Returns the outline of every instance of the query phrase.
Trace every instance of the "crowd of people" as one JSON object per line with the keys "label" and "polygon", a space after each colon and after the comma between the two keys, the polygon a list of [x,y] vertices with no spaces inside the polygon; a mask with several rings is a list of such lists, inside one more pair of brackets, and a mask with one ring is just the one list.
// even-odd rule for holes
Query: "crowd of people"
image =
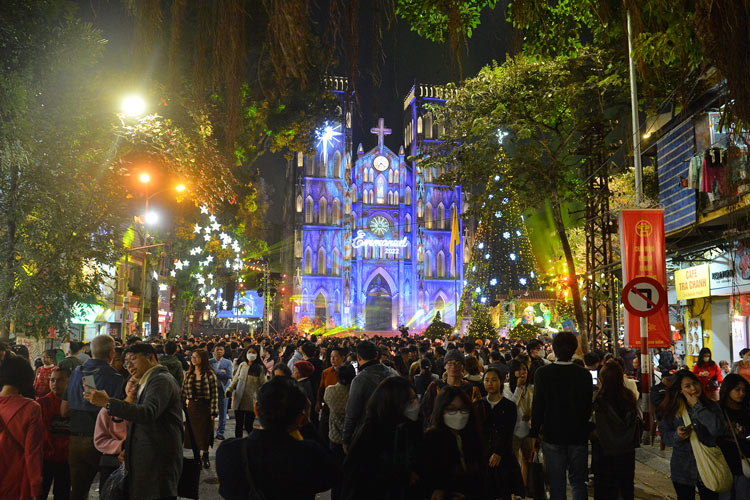
{"label": "crowd of people", "polygon": [[[222,498],[311,499],[319,492],[331,490],[331,499],[488,499],[537,498],[564,499],[570,489],[574,500],[585,500],[592,485],[595,499],[634,499],[635,453],[644,432],[636,374],[631,360],[592,350],[579,358],[577,336],[565,332],[526,343],[504,339],[342,338],[235,336],[118,341],[104,334],[86,345],[72,341],[67,354],[53,348],[32,361],[27,351],[0,346],[0,499],[47,498],[51,491],[56,500],[87,499],[96,477],[101,498],[166,499],[179,496],[186,473],[200,474],[184,466],[193,449],[201,468],[215,468]],[[725,374],[706,348],[691,371],[677,365],[673,353],[666,349],[656,359],[661,377],[651,394],[662,442],[672,448],[671,477],[678,500],[694,499],[696,488],[701,499],[750,499],[750,386],[750,348]],[[234,437],[224,435],[230,414],[235,419]],[[208,458],[211,447],[217,447],[215,464]]]}

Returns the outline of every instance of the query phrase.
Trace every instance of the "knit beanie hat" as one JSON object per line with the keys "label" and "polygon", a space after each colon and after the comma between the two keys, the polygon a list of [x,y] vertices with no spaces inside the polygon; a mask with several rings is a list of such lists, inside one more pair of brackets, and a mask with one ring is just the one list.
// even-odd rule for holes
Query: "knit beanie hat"
{"label": "knit beanie hat", "polygon": [[444,361],[446,364],[451,361],[455,361],[459,362],[463,364],[465,363],[465,356],[459,350],[455,349],[451,349],[445,354]]}
{"label": "knit beanie hat", "polygon": [[295,362],[293,366],[297,369],[299,373],[301,378],[304,378],[312,376],[315,370],[314,365],[308,361],[302,360]]}

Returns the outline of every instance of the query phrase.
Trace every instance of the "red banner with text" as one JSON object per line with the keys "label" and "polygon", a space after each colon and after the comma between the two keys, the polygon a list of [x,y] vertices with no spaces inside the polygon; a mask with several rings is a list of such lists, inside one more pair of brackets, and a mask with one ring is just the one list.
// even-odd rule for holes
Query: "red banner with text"
{"label": "red banner with text", "polygon": [[[623,286],[632,279],[643,276],[653,278],[663,285],[666,291],[667,281],[665,247],[664,218],[663,210],[622,210],[619,221],[620,233],[621,255],[623,269]],[[663,310],[648,318],[648,344],[650,348],[670,346],[670,326],[668,318],[668,309],[665,305]],[[625,344],[630,347],[640,347],[640,319],[624,310]]]}

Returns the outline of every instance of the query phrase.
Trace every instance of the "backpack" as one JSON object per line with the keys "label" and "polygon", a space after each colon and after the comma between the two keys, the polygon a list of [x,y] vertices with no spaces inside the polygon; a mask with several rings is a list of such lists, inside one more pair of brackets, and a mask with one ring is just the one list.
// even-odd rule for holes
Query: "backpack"
{"label": "backpack", "polygon": [[615,455],[628,452],[639,446],[643,423],[636,407],[621,414],[609,404],[599,402],[595,407],[594,417],[596,432],[605,456]]}

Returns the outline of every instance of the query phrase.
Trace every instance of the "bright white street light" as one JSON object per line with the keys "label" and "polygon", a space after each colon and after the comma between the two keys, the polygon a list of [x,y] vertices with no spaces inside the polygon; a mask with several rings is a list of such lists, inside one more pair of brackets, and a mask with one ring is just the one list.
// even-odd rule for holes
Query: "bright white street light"
{"label": "bright white street light", "polygon": [[158,213],[151,211],[147,213],[146,212],[144,221],[145,220],[146,224],[153,225],[157,223],[159,219]]}
{"label": "bright white street light", "polygon": [[124,114],[129,116],[134,117],[140,116],[144,114],[146,110],[146,104],[145,100],[141,97],[137,95],[130,95],[123,99],[121,106],[121,109]]}

